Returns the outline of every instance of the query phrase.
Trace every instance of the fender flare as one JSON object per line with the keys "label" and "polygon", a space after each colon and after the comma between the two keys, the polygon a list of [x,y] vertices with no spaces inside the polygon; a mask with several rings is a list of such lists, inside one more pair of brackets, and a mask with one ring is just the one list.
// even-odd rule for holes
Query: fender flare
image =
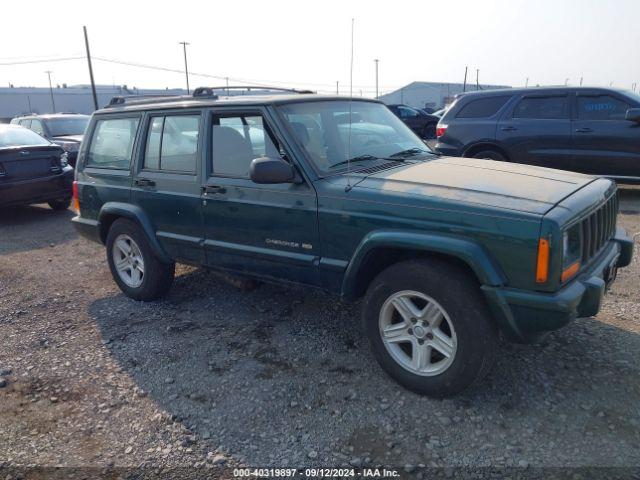
{"label": "fender flare", "polygon": [[506,278],[500,268],[487,251],[480,245],[474,242],[449,235],[391,230],[377,230],[369,233],[362,239],[346,269],[342,286],[342,295],[347,298],[354,298],[358,289],[357,282],[359,272],[366,261],[368,254],[378,248],[389,248],[410,250],[442,254],[454,257],[460,260],[470,267],[477,277],[481,285],[494,286],[500,286],[506,284]]}
{"label": "fender flare", "polygon": [[151,221],[145,212],[138,206],[120,202],[107,202],[101,207],[98,218],[100,237],[104,244],[106,241],[107,232],[103,230],[103,220],[105,216],[112,215],[129,219],[137,223],[142,229],[145,234],[154,253],[160,261],[167,264],[173,262],[171,258],[166,252],[159,242],[155,233],[155,229]]}

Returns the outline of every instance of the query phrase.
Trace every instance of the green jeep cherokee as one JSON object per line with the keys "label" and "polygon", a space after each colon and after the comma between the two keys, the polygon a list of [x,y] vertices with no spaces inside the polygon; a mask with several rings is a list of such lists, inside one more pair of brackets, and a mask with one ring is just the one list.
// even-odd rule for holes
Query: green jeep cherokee
{"label": "green jeep cherokee", "polygon": [[80,233],[105,244],[112,276],[125,295],[146,302],[166,294],[173,280],[175,262],[204,266],[253,277],[316,287],[352,300],[363,298],[363,326],[380,366],[402,385],[417,392],[440,397],[453,394],[480,380],[491,367],[500,331],[514,341],[528,342],[581,316],[595,315],[618,268],[630,264],[634,243],[616,223],[618,207],[616,185],[610,180],[557,170],[486,160],[438,157],[388,109],[377,101],[294,93],[219,97],[212,88],[200,88],[191,96],[132,100],[117,98],[93,115],[78,157],[74,195],[78,214],[72,221]]}

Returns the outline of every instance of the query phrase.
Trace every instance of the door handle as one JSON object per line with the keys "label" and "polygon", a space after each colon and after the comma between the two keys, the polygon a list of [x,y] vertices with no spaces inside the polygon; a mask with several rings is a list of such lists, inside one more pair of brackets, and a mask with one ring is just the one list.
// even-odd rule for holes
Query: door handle
{"label": "door handle", "polygon": [[593,129],[589,128],[579,128],[575,130],[578,133],[592,133],[593,131]]}
{"label": "door handle", "polygon": [[222,194],[226,193],[226,188],[221,186],[217,186],[209,185],[202,187],[202,188],[205,195],[208,194]]}
{"label": "door handle", "polygon": [[155,187],[156,185],[155,181],[154,181],[147,179],[136,179],[134,183],[136,186],[147,187]]}
{"label": "door handle", "polygon": [[512,126],[506,126],[501,129],[502,131],[509,132],[516,131],[517,129],[516,127]]}

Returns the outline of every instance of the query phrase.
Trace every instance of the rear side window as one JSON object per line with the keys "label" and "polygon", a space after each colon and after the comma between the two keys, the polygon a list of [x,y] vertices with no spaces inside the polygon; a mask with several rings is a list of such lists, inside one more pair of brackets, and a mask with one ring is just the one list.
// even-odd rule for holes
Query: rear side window
{"label": "rear side window", "polygon": [[139,117],[134,118],[125,118],[103,119],[97,121],[87,155],[86,165],[91,166],[107,168],[130,169],[132,154],[139,122]]}
{"label": "rear side window", "polygon": [[469,103],[462,107],[456,116],[456,118],[487,118],[496,114],[512,96],[495,96],[497,97],[482,98],[470,101]]}
{"label": "rear side window", "polygon": [[566,96],[550,96],[548,97],[527,97],[522,99],[515,108],[513,114],[513,118],[542,119],[569,119],[568,108],[568,100]]}
{"label": "rear side window", "polygon": [[148,135],[143,168],[147,169],[189,173],[195,173],[196,169],[200,119],[200,115],[170,115],[164,116],[152,117]]}
{"label": "rear side window", "polygon": [[233,115],[213,115],[212,148],[213,171],[215,175],[245,178],[249,177],[250,164],[252,160],[263,156],[280,157],[280,148],[276,145],[276,141],[266,125],[262,116],[258,114],[235,114]]}
{"label": "rear side window", "polygon": [[578,119],[587,120],[624,120],[626,115],[626,111],[630,108],[629,104],[610,95],[581,96],[577,97],[578,115]]}

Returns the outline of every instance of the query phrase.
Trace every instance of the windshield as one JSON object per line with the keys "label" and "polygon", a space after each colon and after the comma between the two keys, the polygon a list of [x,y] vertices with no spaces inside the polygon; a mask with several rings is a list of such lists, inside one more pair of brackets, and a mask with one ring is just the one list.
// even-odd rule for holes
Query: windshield
{"label": "windshield", "polygon": [[46,120],[48,130],[51,137],[74,135],[83,135],[89,121],[90,116],[74,116],[67,118],[50,118]]}
{"label": "windshield", "polygon": [[[385,159],[399,160],[409,156],[425,155],[431,152],[425,144],[400,120],[385,106],[378,103],[362,101],[337,101],[319,101],[289,104],[278,107],[288,123],[295,136],[322,175],[337,173],[347,168],[347,159],[351,159],[354,163]],[[351,129],[349,123],[350,102],[351,104]],[[351,130],[351,137],[349,143],[349,130]]]}
{"label": "windshield", "polygon": [[36,133],[28,129],[18,126],[9,125],[5,126],[0,126],[0,147],[32,146],[43,145],[50,145],[50,142]]}

